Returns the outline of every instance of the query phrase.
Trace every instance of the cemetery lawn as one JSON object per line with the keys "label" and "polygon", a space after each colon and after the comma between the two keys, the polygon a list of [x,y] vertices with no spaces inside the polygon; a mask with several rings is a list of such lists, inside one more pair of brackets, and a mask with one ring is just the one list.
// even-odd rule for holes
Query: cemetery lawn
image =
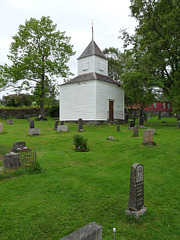
{"label": "cemetery lawn", "polygon": [[[102,125],[96,126],[84,125],[84,132],[77,133],[77,124],[68,124],[70,132],[57,132],[53,130],[55,121],[49,117],[47,122],[35,122],[35,127],[42,129],[42,136],[28,136],[29,121],[14,119],[14,125],[7,125],[6,121],[2,121],[5,133],[0,135],[0,145],[11,146],[15,141],[25,141],[27,146],[37,151],[37,160],[43,170],[39,174],[22,174],[9,176],[4,175],[0,182],[0,240],[26,239],[33,240],[57,240],[93,221],[103,226],[103,240],[113,239],[113,228],[117,229],[116,236],[117,240],[123,239],[127,240],[158,239],[180,239],[179,187],[180,149],[180,129],[176,129],[177,119],[164,119],[158,120],[154,117],[147,122],[158,123],[164,120],[176,125],[144,125],[155,129],[157,135],[154,135],[155,146],[142,146],[144,129],[139,129],[139,137],[132,137],[133,131],[128,129],[128,124],[120,125],[120,132],[116,132],[116,125]],[[140,163],[144,165],[144,201],[148,214],[137,221],[125,218],[125,210],[128,206],[130,171],[132,163]],[[72,143],[74,134],[80,134],[88,139],[89,152],[76,152]],[[113,136],[116,140],[106,140],[109,136]]]}

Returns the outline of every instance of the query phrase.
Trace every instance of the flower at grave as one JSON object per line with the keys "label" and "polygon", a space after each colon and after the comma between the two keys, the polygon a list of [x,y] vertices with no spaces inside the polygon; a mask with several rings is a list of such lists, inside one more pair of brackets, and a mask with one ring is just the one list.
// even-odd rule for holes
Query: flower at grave
{"label": "flower at grave", "polygon": [[81,148],[82,151],[86,150],[84,149],[86,148]]}
{"label": "flower at grave", "polygon": [[23,150],[21,148],[17,148],[17,152],[21,152]]}

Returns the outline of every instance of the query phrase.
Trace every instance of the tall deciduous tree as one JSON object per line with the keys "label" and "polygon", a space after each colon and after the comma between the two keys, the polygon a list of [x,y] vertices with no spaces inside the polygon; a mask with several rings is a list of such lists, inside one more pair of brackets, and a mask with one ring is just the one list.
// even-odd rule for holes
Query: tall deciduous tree
{"label": "tall deciduous tree", "polygon": [[107,58],[108,60],[108,73],[109,77],[110,77],[114,80],[118,82],[121,82],[121,76],[123,72],[124,68],[123,56],[121,52],[116,48],[111,47],[103,50],[103,52]]}
{"label": "tall deciduous tree", "polygon": [[61,77],[65,79],[70,75],[69,66],[68,68],[67,63],[72,55],[74,54],[72,45],[70,45],[70,37],[65,36],[65,32],[56,31],[57,25],[53,24],[52,20],[48,17],[43,17],[39,20],[32,18],[24,23],[26,25],[20,25],[18,33],[13,37],[13,41],[10,47],[10,53],[8,57],[12,62],[11,66],[4,65],[3,68],[1,65],[1,74],[2,78],[4,77],[9,79],[9,84],[14,85],[15,87],[16,83],[20,89],[28,90],[31,88],[36,89],[36,94],[38,98],[40,103],[41,115],[44,116],[44,103],[47,92],[48,94],[48,89],[52,88],[52,86],[59,86],[55,78]]}
{"label": "tall deciduous tree", "polygon": [[130,7],[132,15],[138,22],[138,25],[135,32],[134,36],[129,36],[127,32],[124,31],[122,37],[125,41],[125,46],[133,44],[134,57],[137,64],[141,67],[141,71],[147,75],[149,80],[153,86],[161,88],[165,96],[169,97],[170,100],[173,101],[172,97],[175,92],[175,86],[179,80],[180,66],[180,2],[175,0],[131,0],[131,5]]}

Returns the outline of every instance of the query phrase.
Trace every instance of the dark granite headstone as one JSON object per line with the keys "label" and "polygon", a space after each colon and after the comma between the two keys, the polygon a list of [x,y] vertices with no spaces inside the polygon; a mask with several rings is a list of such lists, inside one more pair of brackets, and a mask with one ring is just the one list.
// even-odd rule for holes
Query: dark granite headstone
{"label": "dark granite headstone", "polygon": [[161,111],[159,111],[158,116],[158,120],[161,120]]}
{"label": "dark granite headstone", "polygon": [[34,128],[34,121],[30,121],[30,128]]}
{"label": "dark granite headstone", "polygon": [[142,126],[144,125],[144,118],[140,117],[142,118],[139,118],[139,125]]}
{"label": "dark granite headstone", "polygon": [[55,121],[54,130],[57,130],[57,126],[59,125],[59,121]]}
{"label": "dark granite headstone", "polygon": [[117,131],[120,131],[120,127],[121,126],[117,125]]}
{"label": "dark granite headstone", "polygon": [[82,131],[83,129],[83,121],[80,117],[78,120],[78,131]]}
{"label": "dark granite headstone", "polygon": [[138,163],[134,163],[131,167],[130,184],[129,196],[129,200],[128,209],[125,210],[125,215],[128,216],[134,216],[137,218],[139,218],[139,216],[143,215],[146,213],[147,209],[144,205],[144,167],[143,165]]}
{"label": "dark granite headstone", "polygon": [[129,128],[134,128],[135,124],[135,121],[133,120],[131,121],[129,121]]}
{"label": "dark granite headstone", "polygon": [[26,145],[26,143],[24,142],[15,142],[13,145],[13,152],[16,152],[18,148],[23,149]]}

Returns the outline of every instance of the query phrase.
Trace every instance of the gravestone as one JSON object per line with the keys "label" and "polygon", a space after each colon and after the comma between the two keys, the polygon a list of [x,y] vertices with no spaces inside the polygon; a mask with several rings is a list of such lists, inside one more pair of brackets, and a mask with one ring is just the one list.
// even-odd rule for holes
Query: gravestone
{"label": "gravestone", "polygon": [[159,111],[158,116],[158,120],[161,120],[161,111]]}
{"label": "gravestone", "polygon": [[144,118],[140,117],[142,118],[139,118],[139,126],[143,126],[144,124]]}
{"label": "gravestone", "polygon": [[15,142],[13,145],[13,152],[16,152],[18,148],[23,149],[26,145],[26,143],[24,142]]}
{"label": "gravestone", "polygon": [[57,127],[59,123],[59,121],[55,121],[54,130],[57,130]]}
{"label": "gravestone", "polygon": [[121,126],[117,125],[117,131],[120,131],[120,127]]}
{"label": "gravestone", "polygon": [[3,123],[0,123],[0,132],[3,132]]}
{"label": "gravestone", "polygon": [[58,240],[102,240],[102,226],[98,225],[96,222],[92,222],[74,232]]}
{"label": "gravestone", "polygon": [[34,128],[34,121],[30,121],[30,128]]}
{"label": "gravestone", "polygon": [[12,120],[7,120],[7,124],[12,125],[14,124],[14,121]]}
{"label": "gravestone", "polygon": [[147,213],[147,209],[144,205],[144,167],[143,165],[138,163],[134,163],[131,167],[130,181],[129,198],[128,209],[125,210],[125,214],[127,217],[131,216],[136,218],[137,219],[141,216]]}
{"label": "gravestone", "polygon": [[144,130],[143,135],[143,144],[146,144],[154,146],[153,145],[153,136],[154,130],[152,129],[147,129],[149,130]]}
{"label": "gravestone", "polygon": [[68,125],[58,125],[57,128],[57,132],[68,131]]}
{"label": "gravestone", "polygon": [[178,121],[177,126],[177,128],[180,128],[180,121]]}
{"label": "gravestone", "polygon": [[19,159],[19,154],[17,153],[8,153],[10,154],[5,154],[4,157],[4,168],[12,169],[14,168],[18,168],[20,166]]}
{"label": "gravestone", "polygon": [[80,117],[78,120],[78,131],[82,131],[83,129],[83,121]]}
{"label": "gravestone", "polygon": [[41,129],[39,128],[29,128],[28,134],[31,135],[40,135],[41,133]]}
{"label": "gravestone", "polygon": [[131,121],[129,121],[129,129],[130,129],[134,128],[135,124],[135,121],[133,120]]}
{"label": "gravestone", "polygon": [[133,135],[134,137],[138,136],[138,126],[134,126],[133,131]]}

